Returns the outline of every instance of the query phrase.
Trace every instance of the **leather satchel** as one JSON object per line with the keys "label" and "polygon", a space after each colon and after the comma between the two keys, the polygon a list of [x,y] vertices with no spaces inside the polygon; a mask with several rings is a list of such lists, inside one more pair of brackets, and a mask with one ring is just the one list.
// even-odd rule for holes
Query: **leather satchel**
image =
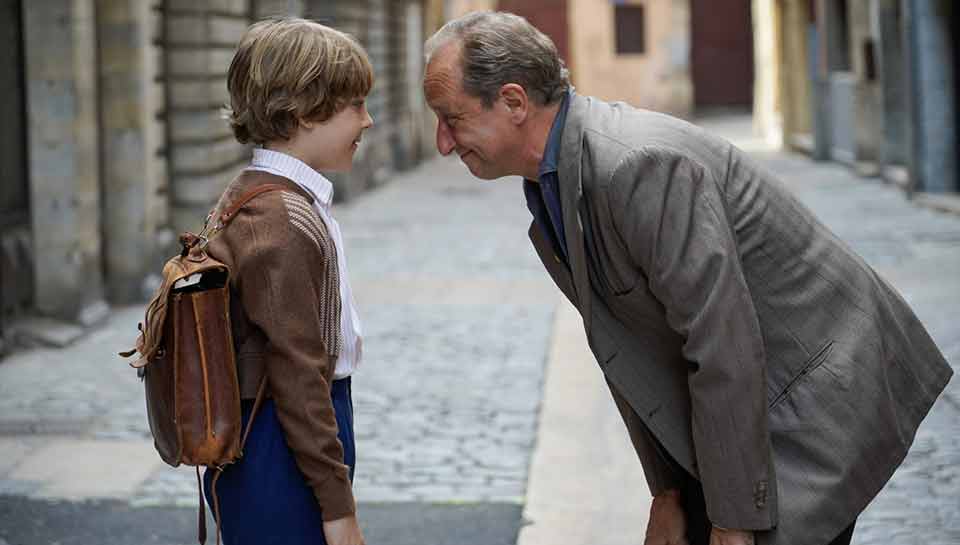
{"label": "leather satchel", "polygon": [[[218,545],[220,519],[216,488],[216,482],[225,466],[239,459],[253,420],[264,398],[266,378],[261,381],[246,430],[241,430],[241,402],[230,316],[230,268],[206,252],[207,242],[224,229],[246,203],[263,193],[283,189],[282,185],[268,184],[256,188],[243,195],[223,213],[211,212],[200,234],[185,233],[180,236],[181,252],[167,261],[162,272],[162,282],[147,308],[135,349],[119,353],[123,358],[139,353],[139,358],[131,364],[144,382],[148,422],[156,449],[163,461],[174,467],[184,464],[197,467],[198,488],[200,484],[199,466],[215,469],[212,486]],[[201,490],[199,497],[199,538],[202,545],[206,538],[204,503]]]}

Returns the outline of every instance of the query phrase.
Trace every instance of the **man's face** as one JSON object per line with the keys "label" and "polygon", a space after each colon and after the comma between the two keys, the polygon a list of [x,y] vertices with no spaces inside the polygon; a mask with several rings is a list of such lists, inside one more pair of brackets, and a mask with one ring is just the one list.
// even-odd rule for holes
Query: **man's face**
{"label": "man's face", "polygon": [[516,145],[519,130],[510,118],[510,111],[500,99],[496,100],[491,108],[485,108],[480,99],[469,95],[462,89],[462,78],[459,66],[459,46],[452,44],[439,49],[433,56],[426,69],[424,80],[424,90],[426,101],[438,118],[436,141],[438,151],[445,156],[455,151],[474,176],[483,179],[492,179],[520,173],[517,167],[520,147]]}

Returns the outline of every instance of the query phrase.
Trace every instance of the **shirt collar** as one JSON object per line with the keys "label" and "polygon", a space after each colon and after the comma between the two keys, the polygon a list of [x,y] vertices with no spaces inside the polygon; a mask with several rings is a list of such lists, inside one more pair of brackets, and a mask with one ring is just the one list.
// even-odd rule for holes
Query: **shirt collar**
{"label": "shirt collar", "polygon": [[289,179],[304,189],[314,197],[315,201],[325,209],[329,209],[332,203],[334,190],[333,184],[321,174],[305,163],[290,155],[280,152],[258,147],[253,149],[253,156],[251,167],[270,171]]}
{"label": "shirt collar", "polygon": [[561,138],[569,106],[569,102],[573,92],[572,88],[563,95],[560,106],[556,114],[547,139],[543,157],[539,166],[538,173],[540,177],[548,173],[557,172],[561,142]]}

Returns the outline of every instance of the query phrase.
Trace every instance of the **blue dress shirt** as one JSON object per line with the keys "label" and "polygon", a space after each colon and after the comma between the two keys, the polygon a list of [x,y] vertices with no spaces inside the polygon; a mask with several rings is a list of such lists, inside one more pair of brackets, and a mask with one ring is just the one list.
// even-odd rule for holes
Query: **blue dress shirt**
{"label": "blue dress shirt", "polygon": [[555,253],[565,264],[567,260],[567,253],[559,187],[558,164],[562,133],[571,97],[573,93],[572,88],[563,98],[550,130],[542,159],[539,166],[537,182],[528,179],[524,181],[524,190],[528,207],[534,218],[536,224],[552,244]]}

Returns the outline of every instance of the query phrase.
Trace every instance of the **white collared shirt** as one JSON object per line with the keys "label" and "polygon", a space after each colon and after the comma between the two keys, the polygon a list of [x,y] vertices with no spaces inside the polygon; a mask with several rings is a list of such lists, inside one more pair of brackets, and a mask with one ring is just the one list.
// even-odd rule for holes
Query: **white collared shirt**
{"label": "white collared shirt", "polygon": [[253,160],[248,170],[263,171],[290,179],[314,197],[314,208],[326,226],[335,245],[340,283],[339,289],[341,298],[341,329],[343,345],[335,366],[334,379],[340,379],[352,375],[359,366],[362,353],[362,333],[360,321],[350,285],[342,235],[338,223],[334,220],[331,210],[334,189],[332,183],[322,175],[300,160],[284,153],[256,147],[253,151]]}

